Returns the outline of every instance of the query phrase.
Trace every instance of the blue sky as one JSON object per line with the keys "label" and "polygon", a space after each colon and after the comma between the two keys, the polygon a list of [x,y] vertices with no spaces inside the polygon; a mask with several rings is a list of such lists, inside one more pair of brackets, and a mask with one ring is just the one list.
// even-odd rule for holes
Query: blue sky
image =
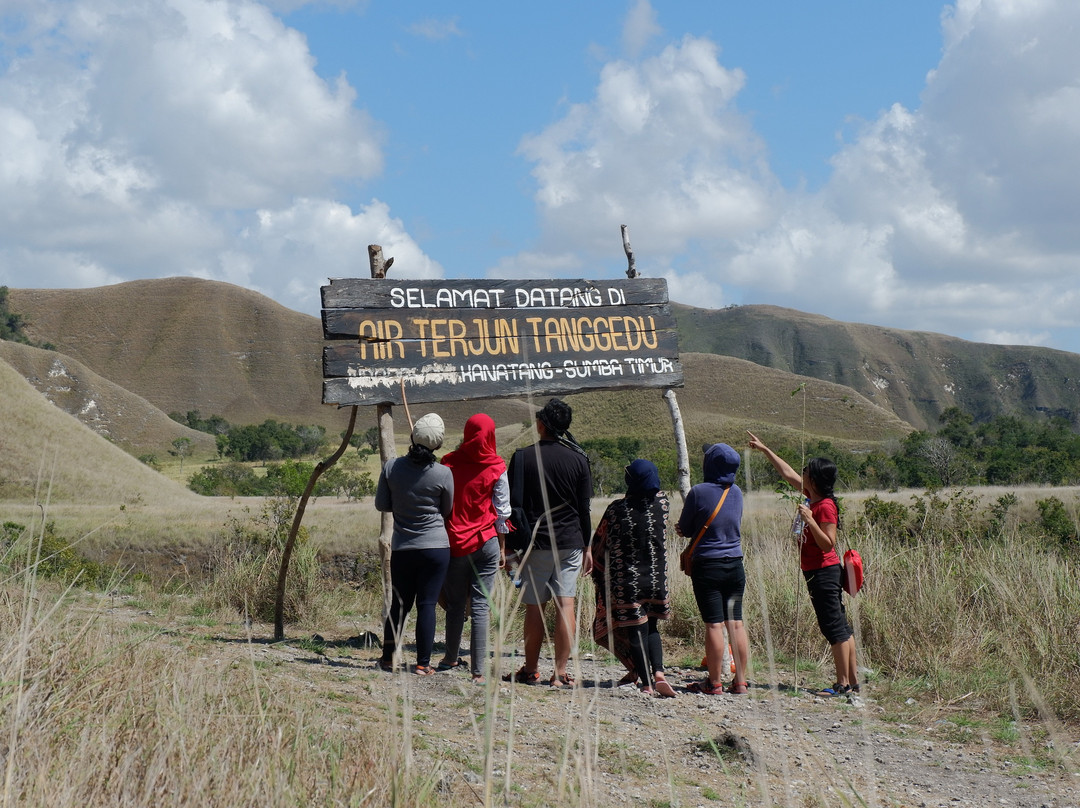
{"label": "blue sky", "polygon": [[329,277],[366,276],[368,243],[382,243],[398,277],[610,278],[626,270],[618,225],[629,225],[639,271],[667,278],[673,299],[707,308],[764,302],[854,322],[945,333],[979,341],[1080,349],[1075,307],[1080,290],[1080,53],[1080,4],[1063,0],[759,2],[704,1],[517,4],[170,0],[0,0],[0,284],[16,287],[83,287],[186,273],[251,287],[298,311],[318,313],[318,289]]}

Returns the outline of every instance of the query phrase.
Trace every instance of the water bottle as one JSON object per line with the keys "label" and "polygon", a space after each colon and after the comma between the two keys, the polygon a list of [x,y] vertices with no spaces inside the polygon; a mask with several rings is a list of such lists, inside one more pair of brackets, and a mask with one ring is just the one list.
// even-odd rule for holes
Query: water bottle
{"label": "water bottle", "polygon": [[519,588],[523,585],[519,574],[521,557],[516,551],[512,551],[506,554],[505,570],[512,583],[515,588]]}
{"label": "water bottle", "polygon": [[[801,514],[801,510],[797,510],[792,525],[792,535],[797,541],[801,541],[806,523]],[[808,500],[804,499],[804,504],[808,504]]]}

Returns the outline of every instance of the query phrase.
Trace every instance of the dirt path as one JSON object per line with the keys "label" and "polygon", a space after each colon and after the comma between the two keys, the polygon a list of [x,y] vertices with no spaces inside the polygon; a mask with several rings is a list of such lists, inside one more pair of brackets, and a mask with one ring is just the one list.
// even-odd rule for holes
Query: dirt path
{"label": "dirt path", "polygon": [[[788,687],[752,686],[749,696],[706,696],[684,692],[685,684],[701,677],[700,671],[669,669],[669,679],[679,692],[676,699],[658,699],[612,683],[622,674],[621,668],[587,659],[579,661],[579,686],[571,690],[498,683],[475,687],[464,670],[427,677],[381,672],[373,665],[379,650],[353,647],[346,627],[320,649],[298,643],[243,642],[243,627],[181,629],[213,663],[228,666],[251,661],[278,686],[312,689],[361,730],[384,732],[388,748],[412,750],[408,759],[419,775],[432,777],[441,805],[481,805],[489,788],[497,805],[682,806],[889,806],[895,808],[949,806],[1014,806],[1018,808],[1080,808],[1080,774],[1054,766],[1037,769],[1020,762],[1037,742],[1038,728],[1021,728],[1019,740],[1006,746],[982,731],[957,740],[955,723],[936,720],[906,723],[875,700],[872,689],[853,699],[825,699]],[[485,737],[483,715],[496,714],[491,739]],[[1080,750],[1073,730],[1068,750],[1075,762]],[[153,622],[152,616],[131,610],[126,619]],[[913,716],[940,715],[908,704]],[[270,637],[269,627],[256,627],[255,636]],[[514,669],[514,660],[503,659],[503,673]],[[508,742],[511,747],[509,779],[506,775]]]}

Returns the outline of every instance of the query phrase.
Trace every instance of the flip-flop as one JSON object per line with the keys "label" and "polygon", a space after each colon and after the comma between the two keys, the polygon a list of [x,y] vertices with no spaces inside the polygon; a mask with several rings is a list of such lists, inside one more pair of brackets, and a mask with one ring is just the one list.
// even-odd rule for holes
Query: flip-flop
{"label": "flip-flop", "polygon": [[677,693],[671,685],[666,679],[655,679],[654,684],[654,690],[659,697],[666,698],[673,698],[677,697]]}
{"label": "flip-flop", "polygon": [[442,672],[449,671],[454,669],[467,667],[467,663],[463,659],[459,658],[456,662],[452,663],[447,662],[444,660],[440,661],[436,667],[437,671]]}
{"label": "flip-flop", "polygon": [[417,676],[431,676],[435,674],[435,670],[429,665],[415,665],[413,671]]}
{"label": "flip-flop", "polygon": [[846,695],[851,692],[852,689],[850,685],[842,685],[836,682],[832,687],[824,688],[815,694],[820,697],[828,698]]}

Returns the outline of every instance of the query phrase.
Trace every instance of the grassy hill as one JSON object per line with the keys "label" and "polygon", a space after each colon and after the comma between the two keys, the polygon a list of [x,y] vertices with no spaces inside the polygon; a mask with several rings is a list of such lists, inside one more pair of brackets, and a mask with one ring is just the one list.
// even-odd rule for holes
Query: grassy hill
{"label": "grassy hill", "polygon": [[121,504],[153,499],[194,501],[199,498],[181,486],[166,479],[115,445],[106,440],[71,415],[52,405],[9,364],[0,361],[0,409],[5,415],[0,421],[0,500],[22,500],[29,499],[92,503],[109,502]]}
{"label": "grassy hill", "polygon": [[96,433],[134,455],[153,454],[164,457],[175,438],[186,437],[191,441],[193,453],[212,454],[216,451],[214,438],[208,434],[190,429],[170,419],[167,415],[144,399],[102,377],[79,362],[59,353],[12,342],[0,341],[0,359],[12,367],[50,402],[76,418]]}
{"label": "grassy hill", "polygon": [[[60,353],[166,412],[197,409],[204,415],[220,415],[234,423],[258,423],[268,417],[292,423],[321,423],[333,439],[345,427],[348,413],[320,404],[322,328],[317,318],[291,311],[254,292],[228,284],[191,278],[173,278],[78,290],[10,290],[11,307],[27,320],[26,332],[32,339],[51,342]],[[788,430],[803,429],[803,407],[789,395],[803,380],[792,374],[727,357],[685,354],[686,388],[677,392],[690,443],[726,438],[741,440],[741,431],[749,425],[769,433],[769,424]],[[671,418],[659,390],[571,395],[577,411],[575,432],[580,438],[671,435]],[[806,420],[808,430],[864,446],[904,434],[910,428],[866,397],[834,385],[814,383]],[[470,414],[482,408],[500,424],[529,423],[539,401],[505,400],[416,406],[413,418],[432,408],[442,414],[453,434]],[[365,408],[356,425],[360,432],[375,424],[374,408]],[[32,374],[45,377],[42,357]],[[167,446],[172,438],[162,434],[157,443]],[[403,413],[398,412],[401,433],[405,431]],[[134,437],[112,439],[135,443]]]}
{"label": "grassy hill", "polygon": [[59,350],[115,383],[145,399],[165,413],[195,409],[239,423],[257,423],[269,418],[302,423],[344,424],[345,419],[321,404],[321,386],[309,382],[321,377],[321,326],[316,318],[287,309],[261,295],[232,285],[189,278],[135,281],[87,290],[10,290],[10,306],[27,320],[25,331],[32,340],[50,342]]}
{"label": "grassy hill", "polygon": [[750,305],[711,311],[673,304],[679,328],[681,350],[721,354],[745,359],[757,364],[848,386],[921,430],[936,425],[941,411],[956,405],[980,420],[1006,413],[1058,415],[1080,424],[1080,355],[1038,347],[979,344],[943,335],[835,321],[825,317],[772,306]]}
{"label": "grassy hill", "polygon": [[[691,453],[700,443],[722,441],[741,447],[745,444],[747,428],[769,438],[780,436],[787,440],[797,440],[799,435],[824,438],[853,449],[866,449],[899,439],[912,430],[910,425],[865,397],[842,385],[800,377],[732,357],[695,353],[682,354],[686,381],[685,387],[675,391]],[[579,438],[632,436],[669,438],[672,434],[672,419],[660,389],[611,393],[595,392],[566,397],[575,410],[573,432]],[[792,395],[805,382],[805,400],[802,392]]]}

